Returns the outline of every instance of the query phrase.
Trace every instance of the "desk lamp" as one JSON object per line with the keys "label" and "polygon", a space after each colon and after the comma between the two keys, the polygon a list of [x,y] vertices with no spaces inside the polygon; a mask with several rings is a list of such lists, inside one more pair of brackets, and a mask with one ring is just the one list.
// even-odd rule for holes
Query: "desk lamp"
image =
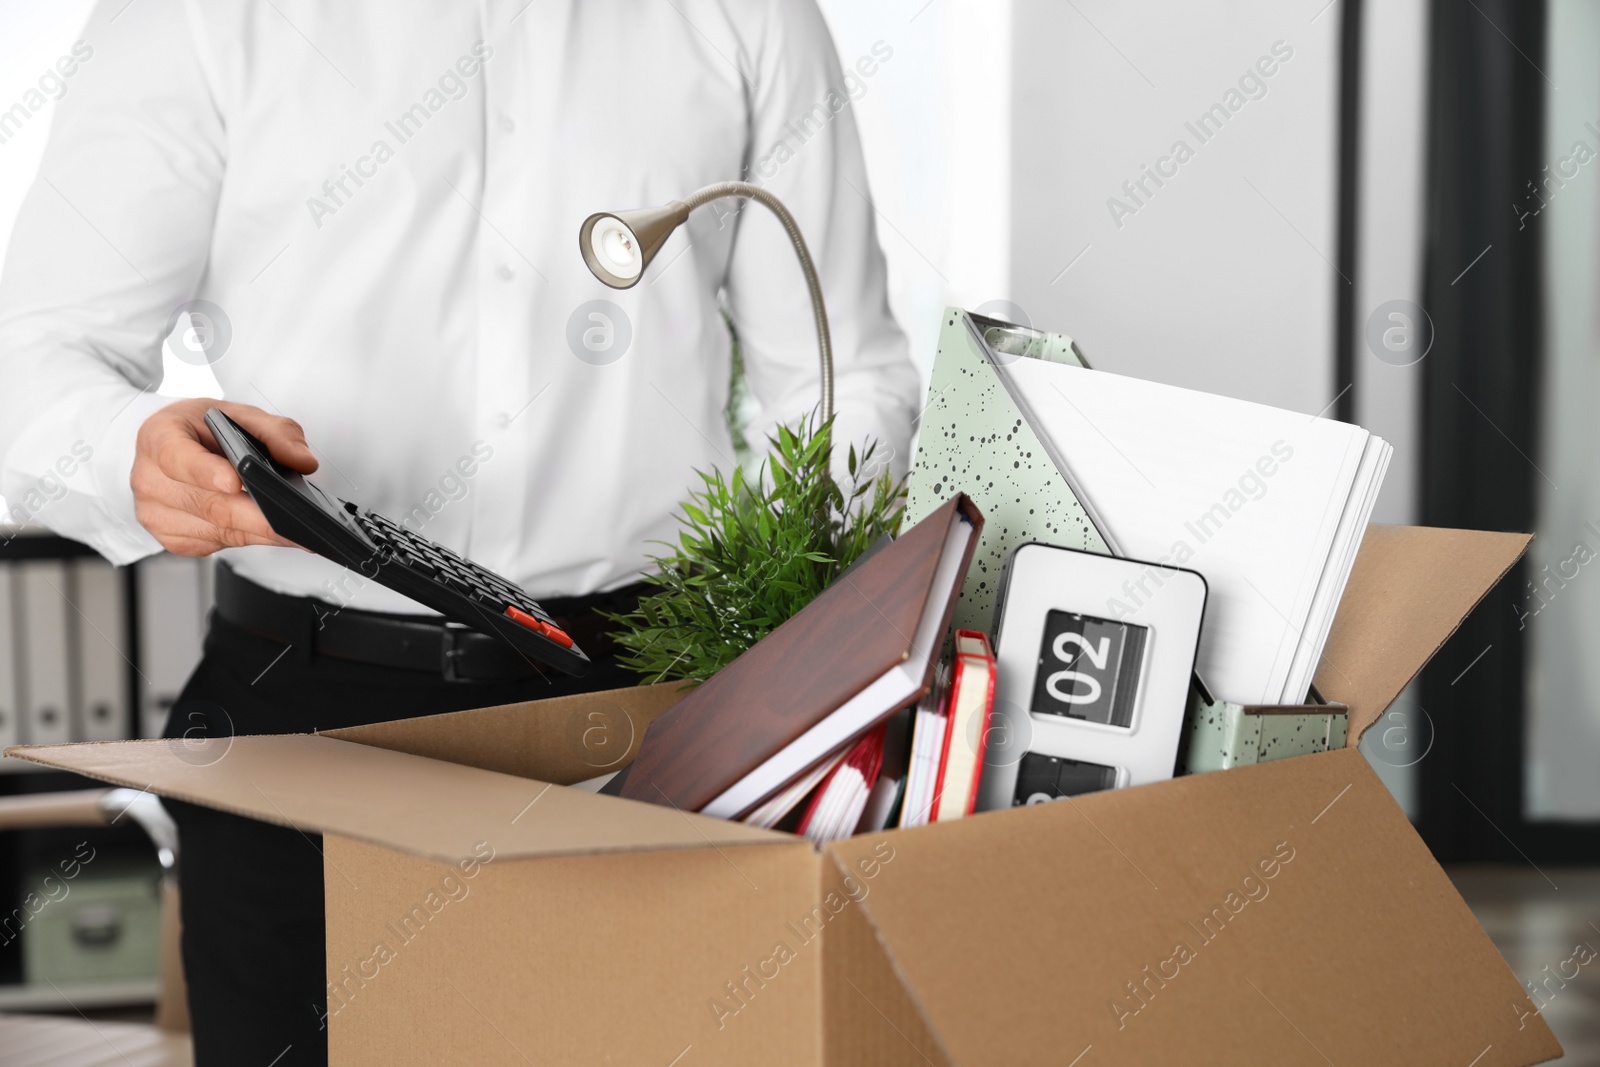
{"label": "desk lamp", "polygon": [[580,251],[591,272],[606,285],[619,290],[633,287],[673,231],[686,221],[692,210],[724,197],[740,197],[755,200],[770,209],[782,223],[799,258],[812,303],[819,346],[822,393],[822,415],[825,422],[833,413],[833,367],[830,335],[820,282],[799,226],[781,201],[761,187],[741,180],[713,184],[662,207],[619,212],[600,212],[587,217],[580,230]]}

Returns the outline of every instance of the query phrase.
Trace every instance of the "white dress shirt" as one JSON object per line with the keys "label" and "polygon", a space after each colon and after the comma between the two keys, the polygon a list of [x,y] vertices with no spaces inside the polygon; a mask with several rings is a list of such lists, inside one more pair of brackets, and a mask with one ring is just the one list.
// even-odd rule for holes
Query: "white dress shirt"
{"label": "white dress shirt", "polygon": [[[138,424],[160,406],[161,347],[179,309],[197,298],[222,311],[194,323],[226,398],[297,419],[323,466],[313,478],[333,494],[385,513],[544,596],[582,594],[632,581],[677,533],[676,509],[703,470],[735,464],[724,412],[730,386],[730,319],[762,414],[750,441],[813,410],[819,399],[816,341],[802,274],[782,229],[763,207],[729,202],[701,209],[668,241],[635,289],[612,292],[588,274],[577,247],[578,226],[590,212],[661,205],[713,182],[742,176],[774,191],[797,217],[818,265],[833,326],[840,442],[874,437],[904,465],[919,383],[887,304],[885,271],[845,77],[813,0],[444,0],[405,6],[301,0],[110,0],[97,7],[57,111],[42,169],[17,222],[0,279],[0,490],[14,513],[89,544],[119,564],[159,550],[136,520],[128,482]],[[255,547],[223,553],[236,570],[268,587],[371,610],[419,611],[418,605],[299,550]],[[590,317],[597,299],[622,310]]]}

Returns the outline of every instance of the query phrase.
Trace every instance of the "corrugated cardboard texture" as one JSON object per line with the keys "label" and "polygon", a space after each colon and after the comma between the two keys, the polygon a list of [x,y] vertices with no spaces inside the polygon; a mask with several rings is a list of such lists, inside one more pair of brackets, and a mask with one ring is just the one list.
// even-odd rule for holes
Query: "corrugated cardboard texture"
{"label": "corrugated cardboard texture", "polygon": [[399,720],[323,732],[324,736],[565,785],[619,770],[633,758],[649,724],[682,697],[682,683],[673,682]]}
{"label": "corrugated cardboard texture", "polygon": [[[962,820],[890,836],[897,854],[862,905],[945,1049],[961,1065],[1069,1064],[1092,1048],[1082,1064],[1361,1064],[1498,1066],[1536,1064],[1561,1053],[1542,1019],[1518,1020],[1523,990],[1358,751],[1348,749]],[[831,848],[848,863],[867,855],[881,838],[868,835]]]}
{"label": "corrugated cardboard texture", "polygon": [[99,779],[307,831],[335,833],[447,862],[470,854],[475,843],[487,837],[504,856],[554,855],[640,849],[696,848],[792,840],[787,835],[502,774],[321,736],[280,735],[237,737],[195,745],[177,739],[32,747],[15,752],[24,758]]}
{"label": "corrugated cardboard texture", "polygon": [[896,855],[892,844],[885,844],[882,853],[856,859],[857,866],[848,867],[837,857],[830,857],[824,868],[824,889],[850,901],[826,927],[822,999],[825,1063],[829,1065],[871,1064],[877,1067],[945,1067],[952,1063],[937,1042],[880,943],[876,931],[859,904],[869,900],[877,875],[891,866]]}
{"label": "corrugated cardboard texture", "polygon": [[1328,701],[1347,704],[1351,708],[1347,744],[1353,747],[1476,605],[1526,550],[1531,535],[1433,528],[1369,525],[1343,596],[1315,678],[1316,687]]}
{"label": "corrugated cardboard texture", "polygon": [[[804,944],[790,930],[818,904],[821,860],[804,841],[750,848],[526,861],[493,860],[467,880],[454,869],[331,836],[325,842],[330,983],[330,1059],[338,1067],[455,1064],[494,1065],[588,1065],[816,1067],[820,1062],[820,938]],[[780,941],[791,950],[786,963],[773,961]]]}

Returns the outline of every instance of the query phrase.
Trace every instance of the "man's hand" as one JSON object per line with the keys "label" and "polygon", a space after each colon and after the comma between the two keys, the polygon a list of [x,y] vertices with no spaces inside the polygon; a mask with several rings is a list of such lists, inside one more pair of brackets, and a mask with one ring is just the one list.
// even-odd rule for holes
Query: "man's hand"
{"label": "man's hand", "polygon": [[216,406],[266,445],[275,460],[303,473],[313,472],[318,465],[297,422],[249,406],[201,398],[180,400],[163,407],[145,420],[137,434],[136,455],[130,478],[139,522],[172,554],[203,557],[223,548],[255,544],[293,547],[293,543],[275,535],[256,504],[243,490],[242,483],[204,421],[204,413]]}

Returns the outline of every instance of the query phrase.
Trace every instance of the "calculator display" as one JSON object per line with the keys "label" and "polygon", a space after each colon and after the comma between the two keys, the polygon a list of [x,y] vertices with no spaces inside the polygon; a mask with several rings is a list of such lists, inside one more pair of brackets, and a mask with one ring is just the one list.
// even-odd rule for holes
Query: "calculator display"
{"label": "calculator display", "polygon": [[1039,653],[1031,711],[1126,728],[1131,725],[1139,685],[1147,627],[1059,610],[1050,610],[1046,616]]}

